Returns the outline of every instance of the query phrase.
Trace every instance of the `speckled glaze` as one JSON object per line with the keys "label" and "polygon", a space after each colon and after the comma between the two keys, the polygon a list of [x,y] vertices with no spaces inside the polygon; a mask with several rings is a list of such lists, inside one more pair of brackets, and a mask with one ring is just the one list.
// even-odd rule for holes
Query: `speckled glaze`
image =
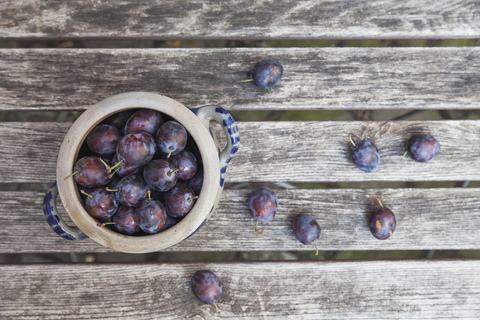
{"label": "speckled glaze", "polygon": [[[228,164],[238,150],[240,140],[237,127],[234,120],[226,110],[217,106],[205,106],[193,109],[189,109],[178,102],[169,98],[158,94],[145,92],[131,92],[113,96],[102,101],[93,106],[83,113],[72,126],[67,133],[60,149],[57,164],[57,180],[48,191],[44,200],[44,211],[47,221],[56,233],[66,239],[77,240],[89,237],[98,243],[117,251],[132,253],[142,253],[158,251],[174,245],[192,235],[205,224],[216,208],[222,193]],[[195,205],[188,215],[177,224],[169,229],[160,233],[146,236],[130,236],[118,233],[99,225],[98,221],[87,213],[83,206],[80,195],[73,179],[63,180],[66,176],[70,175],[82,143],[90,131],[103,120],[113,114],[125,110],[137,108],[146,108],[159,111],[172,117],[183,125],[196,142],[203,161],[204,179],[202,188],[198,199]],[[218,122],[222,126],[227,137],[227,145],[221,152],[217,142],[211,132],[210,121]],[[55,201],[58,193],[64,206],[76,227],[69,227],[63,222],[56,209]]]}

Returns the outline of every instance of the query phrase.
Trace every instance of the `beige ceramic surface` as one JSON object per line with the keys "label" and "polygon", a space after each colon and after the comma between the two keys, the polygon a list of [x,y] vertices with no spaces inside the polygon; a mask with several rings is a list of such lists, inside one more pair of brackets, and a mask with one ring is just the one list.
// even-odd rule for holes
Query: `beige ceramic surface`
{"label": "beige ceramic surface", "polygon": [[[67,133],[60,149],[57,164],[57,178],[59,194],[63,205],[75,224],[89,237],[98,243],[118,251],[133,253],[141,253],[157,251],[174,245],[190,235],[207,219],[218,202],[222,191],[220,184],[220,169],[218,149],[206,127],[208,121],[199,119],[194,113],[178,102],[167,97],[152,93],[142,92],[133,92],[116,95],[106,99],[93,106],[83,113],[72,126]],[[103,120],[109,116],[120,111],[134,108],[147,108],[159,111],[172,117],[183,125],[194,139],[199,149],[202,158],[204,171],[204,179],[199,198],[191,211],[179,223],[167,230],[154,235],[140,236],[130,236],[121,234],[104,227],[99,226],[97,220],[90,216],[84,208],[79,194],[74,179],[63,179],[71,173],[81,145],[90,131]]]}

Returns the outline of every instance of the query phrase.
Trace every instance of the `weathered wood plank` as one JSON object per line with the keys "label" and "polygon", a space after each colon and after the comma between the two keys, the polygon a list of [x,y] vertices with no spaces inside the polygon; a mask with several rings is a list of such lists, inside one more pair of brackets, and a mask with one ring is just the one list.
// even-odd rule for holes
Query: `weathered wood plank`
{"label": "weathered wood plank", "polygon": [[[4,319],[104,319],[108,318],[123,319],[236,319],[460,319],[477,319],[480,312],[480,261],[373,261],[369,262],[329,262],[199,263],[110,264],[94,265],[85,264],[45,266],[41,265],[0,265],[0,288],[3,293],[0,311]],[[220,316],[213,306],[203,304],[191,293],[190,280],[195,271],[201,269],[212,270],[221,280],[224,290],[217,304],[221,310]]]}
{"label": "weathered wood plank", "polygon": [[[228,169],[227,182],[330,182],[353,181],[447,181],[480,180],[480,126],[480,121],[471,120],[457,121],[407,121],[373,122],[351,121],[289,122],[238,122],[241,139],[241,147]],[[70,123],[49,123],[5,122],[0,124],[0,150],[2,150],[2,160],[0,164],[0,183],[32,182],[51,183],[55,180],[55,169],[58,150]],[[412,134],[427,133],[436,137],[440,143],[441,150],[437,158],[428,163],[418,163],[408,159],[401,161],[405,143]],[[349,133],[357,139],[369,139],[374,140],[381,155],[380,169],[374,173],[364,173],[351,163]]]}
{"label": "weathered wood plank", "polygon": [[[293,216],[300,213],[307,213],[316,218],[321,227],[321,236],[318,242],[319,250],[408,250],[453,249],[480,249],[480,189],[472,188],[446,189],[316,189],[312,190],[298,189],[275,189],[279,202],[279,209],[275,218],[267,223],[260,223],[260,229],[266,233],[260,236],[254,232],[255,224],[248,211],[248,198],[251,190],[225,190],[217,211],[203,228],[190,238],[166,251],[296,251],[303,250],[314,251],[314,247],[301,245],[293,235],[291,224]],[[43,252],[108,252],[106,248],[90,240],[74,241],[65,240],[54,234],[45,221],[42,211],[43,193],[26,191],[24,192],[0,192],[0,253]],[[378,206],[375,197],[380,197],[384,205],[388,207],[396,214],[397,228],[391,239],[381,241],[374,238],[368,228],[368,220],[372,211]],[[69,221],[67,213],[60,214]]]}
{"label": "weathered wood plank", "polygon": [[[75,110],[84,109],[111,95],[131,91],[149,91],[161,93],[189,106],[209,104],[219,104],[230,110],[317,109],[480,109],[480,48],[463,47],[459,48],[291,48],[181,49],[35,49],[31,50],[13,49],[0,49],[0,110]],[[257,62],[266,58],[276,58],[284,65],[284,77],[278,86],[269,90],[258,89],[253,83],[236,83],[240,80],[248,78],[250,70]]]}
{"label": "weathered wood plank", "polygon": [[25,0],[3,2],[0,6],[0,15],[2,19],[0,26],[0,39],[103,38],[130,39],[134,38],[163,39],[272,39],[385,38],[478,38],[480,34],[480,22],[478,18],[480,7],[478,1],[450,0],[427,1],[363,0],[335,1],[289,0],[279,2],[242,0],[217,1],[213,0],[206,1],[190,0],[179,3],[173,0],[153,1],[144,0],[100,1],[61,1],[55,0],[43,1]]}

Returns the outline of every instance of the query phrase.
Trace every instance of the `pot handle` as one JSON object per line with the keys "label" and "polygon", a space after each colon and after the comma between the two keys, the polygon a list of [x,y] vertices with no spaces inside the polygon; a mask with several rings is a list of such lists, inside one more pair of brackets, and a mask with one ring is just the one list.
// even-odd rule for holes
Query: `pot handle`
{"label": "pot handle", "polygon": [[221,107],[212,105],[209,105],[194,109],[191,109],[199,118],[215,139],[210,127],[210,121],[216,121],[221,125],[227,137],[227,146],[221,151],[219,156],[221,176],[220,181],[220,186],[223,187],[224,183],[224,178],[228,164],[232,159],[236,152],[238,151],[240,139],[237,125],[236,125],[235,121],[228,111]]}
{"label": "pot handle", "polygon": [[88,237],[77,227],[71,227],[66,224],[60,217],[57,210],[56,205],[56,200],[58,193],[57,183],[55,182],[48,190],[45,196],[43,204],[44,208],[44,214],[47,221],[50,226],[57,234],[63,238],[71,240],[80,240]]}

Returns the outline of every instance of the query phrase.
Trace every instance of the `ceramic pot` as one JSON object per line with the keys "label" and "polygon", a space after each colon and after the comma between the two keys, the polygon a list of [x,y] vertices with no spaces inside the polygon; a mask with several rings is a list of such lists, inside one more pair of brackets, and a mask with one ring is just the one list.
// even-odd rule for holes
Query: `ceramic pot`
{"label": "ceramic pot", "polygon": [[[49,224],[57,234],[66,239],[73,240],[80,240],[88,237],[100,244],[117,251],[132,253],[144,253],[158,251],[172,246],[187,238],[197,231],[208,219],[215,210],[223,190],[225,175],[228,164],[239,148],[239,139],[238,130],[234,120],[226,110],[217,106],[205,106],[198,108],[190,109],[170,98],[153,93],[143,92],[131,92],[113,96],[102,101],[86,110],[73,124],[67,133],[60,148],[57,162],[56,175],[57,180],[48,191],[44,200],[44,213]],[[204,175],[202,188],[199,197],[191,211],[176,225],[160,233],[143,236],[133,236],[125,235],[101,226],[95,218],[89,215],[85,209],[74,179],[63,179],[71,174],[81,146],[91,130],[106,118],[120,111],[138,108],[146,108],[155,110],[170,116],[183,125],[194,140],[198,148],[202,159]],[[221,152],[217,142],[212,133],[210,126],[211,121],[219,122],[227,136],[227,145]],[[72,227],[67,225],[58,214],[55,203],[58,193],[66,211],[76,226]]]}

